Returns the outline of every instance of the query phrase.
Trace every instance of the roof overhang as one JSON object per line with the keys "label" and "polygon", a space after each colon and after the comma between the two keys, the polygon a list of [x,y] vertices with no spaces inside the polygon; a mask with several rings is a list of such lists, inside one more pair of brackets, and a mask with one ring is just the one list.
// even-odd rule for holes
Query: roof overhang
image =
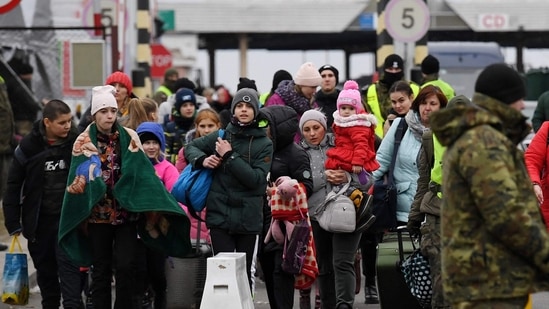
{"label": "roof overhang", "polygon": [[510,32],[522,30],[527,31],[549,31],[549,18],[546,17],[549,12],[549,1],[545,0],[529,0],[525,1],[509,0],[446,0],[447,5],[459,16],[463,19],[474,32]]}
{"label": "roof overhang", "polygon": [[158,3],[158,10],[173,10],[175,19],[175,32],[198,33],[202,34],[213,33],[339,33],[345,31],[349,26],[365,9],[371,0],[339,0],[335,2],[331,0],[296,0],[292,1],[282,0],[215,0],[209,1],[183,0],[175,1],[163,0]]}

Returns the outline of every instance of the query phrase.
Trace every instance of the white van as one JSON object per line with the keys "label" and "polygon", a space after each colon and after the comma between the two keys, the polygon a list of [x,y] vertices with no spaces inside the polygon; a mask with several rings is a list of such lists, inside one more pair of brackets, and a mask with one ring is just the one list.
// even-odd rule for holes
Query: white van
{"label": "white van", "polygon": [[471,98],[474,92],[474,85],[477,78],[481,71],[487,66],[494,63],[504,63],[505,59],[500,46],[494,42],[428,42],[428,53],[436,57],[440,63],[440,68],[439,77],[451,85],[454,89],[457,95],[464,95]]}

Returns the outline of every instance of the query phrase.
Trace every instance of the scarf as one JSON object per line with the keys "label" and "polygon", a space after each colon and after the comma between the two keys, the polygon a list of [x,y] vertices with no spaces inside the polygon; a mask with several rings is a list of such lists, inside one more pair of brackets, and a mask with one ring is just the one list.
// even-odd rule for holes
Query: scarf
{"label": "scarf", "polygon": [[[139,235],[145,244],[152,249],[167,255],[177,257],[184,257],[191,251],[190,234],[190,222],[185,213],[173,197],[166,189],[156,174],[154,168],[144,153],[137,132],[117,125],[120,141],[121,171],[120,178],[113,187],[113,194],[123,210],[140,214],[137,226]],[[90,216],[92,209],[104,196],[106,192],[106,185],[101,175],[100,161],[97,148],[97,126],[93,122],[75,141],[72,152],[72,160],[60,220],[58,237],[60,246],[74,262],[81,266],[91,265],[92,259],[91,245],[84,224]]]}
{"label": "scarf", "polygon": [[[299,183],[295,186],[297,190],[295,197],[290,200],[285,200],[276,192],[276,188],[271,188],[269,205],[270,204],[273,221],[265,240],[267,242],[272,233],[271,228],[282,222],[274,222],[275,221],[285,221],[284,224],[288,225],[286,222],[294,224],[302,218],[302,214],[307,214],[308,208],[306,190],[303,184]],[[304,289],[308,288],[313,284],[319,273],[318,266],[316,260],[316,249],[314,245],[312,230],[309,218],[307,217],[307,221],[310,229],[306,255],[300,275],[296,275],[294,286],[297,289]]]}
{"label": "scarf", "polygon": [[295,88],[295,83],[291,80],[283,80],[279,85],[275,92],[280,96],[287,106],[292,107],[298,114],[300,117],[307,110],[311,109],[311,102],[306,98],[298,93]]}
{"label": "scarf", "polygon": [[410,109],[408,113],[406,114],[405,118],[400,121],[406,121],[408,125],[410,130],[418,141],[421,141],[423,133],[428,129],[421,122],[420,117],[418,113],[411,109]]}

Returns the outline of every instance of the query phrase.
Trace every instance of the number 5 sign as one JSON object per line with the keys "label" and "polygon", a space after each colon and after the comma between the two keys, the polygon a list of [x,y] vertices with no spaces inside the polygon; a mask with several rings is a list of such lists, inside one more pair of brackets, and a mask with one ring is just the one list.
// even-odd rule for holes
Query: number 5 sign
{"label": "number 5 sign", "polygon": [[385,9],[385,23],[388,32],[394,40],[409,43],[416,42],[426,34],[430,25],[430,17],[429,8],[423,0],[390,0]]}

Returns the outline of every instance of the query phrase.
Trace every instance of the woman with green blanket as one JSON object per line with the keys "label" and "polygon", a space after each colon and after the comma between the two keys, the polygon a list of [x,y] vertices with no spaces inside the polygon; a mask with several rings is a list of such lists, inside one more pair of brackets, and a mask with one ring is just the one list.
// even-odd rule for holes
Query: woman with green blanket
{"label": "woman with green blanket", "polygon": [[75,262],[82,266],[93,265],[91,290],[94,308],[111,308],[111,281],[113,267],[115,271],[116,293],[115,308],[138,308],[141,295],[135,285],[135,262],[137,235],[151,248],[170,256],[184,257],[191,249],[189,233],[190,223],[184,212],[160,181],[143,150],[137,132],[117,124],[117,105],[114,96],[114,87],[107,85],[93,88],[91,107],[91,112],[94,122],[77,138],[72,151],[72,161],[62,211],[59,230],[59,244]]}

